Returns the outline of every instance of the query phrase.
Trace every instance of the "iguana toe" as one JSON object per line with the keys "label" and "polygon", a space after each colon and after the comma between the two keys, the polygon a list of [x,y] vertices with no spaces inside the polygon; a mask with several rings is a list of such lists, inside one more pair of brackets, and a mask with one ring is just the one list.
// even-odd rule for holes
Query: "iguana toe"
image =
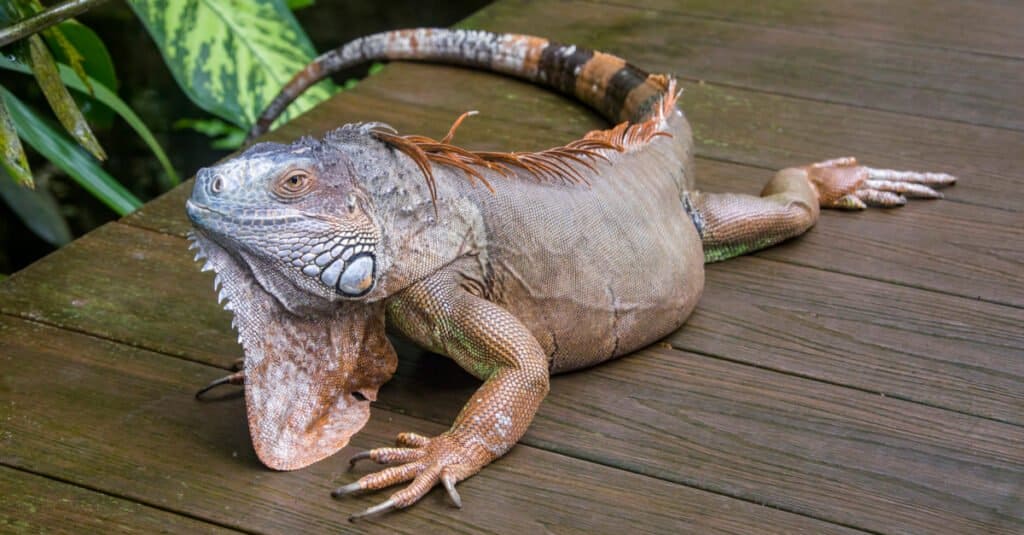
{"label": "iguana toe", "polygon": [[350,459],[350,467],[359,461],[367,459],[384,464],[399,463],[363,477],[332,492],[332,496],[338,498],[361,491],[382,489],[396,484],[412,481],[407,487],[393,494],[382,504],[350,517],[353,520],[392,509],[403,508],[413,504],[439,483],[444,486],[453,505],[459,508],[463,507],[461,497],[455,488],[457,483],[476,473],[487,462],[478,462],[468,450],[447,434],[432,438],[405,432],[396,440],[400,444],[417,445],[410,448],[379,448],[358,453]]}

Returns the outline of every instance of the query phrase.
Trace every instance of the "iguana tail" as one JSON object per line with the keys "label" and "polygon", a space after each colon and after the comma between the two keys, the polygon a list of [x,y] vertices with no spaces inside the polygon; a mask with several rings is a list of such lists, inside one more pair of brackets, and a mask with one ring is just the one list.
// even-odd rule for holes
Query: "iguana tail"
{"label": "iguana tail", "polygon": [[506,74],[548,87],[575,98],[596,110],[612,123],[624,121],[638,124],[658,112],[658,104],[669,89],[670,77],[660,74],[650,74],[633,66],[616,56],[572,45],[564,45],[539,37],[515,34],[501,34],[484,31],[423,28],[377,33],[357,39],[321,55],[293,77],[263,113],[249,133],[251,139],[266,132],[274,120],[306,89],[335,72],[363,62],[385,60],[409,60],[460,65]]}

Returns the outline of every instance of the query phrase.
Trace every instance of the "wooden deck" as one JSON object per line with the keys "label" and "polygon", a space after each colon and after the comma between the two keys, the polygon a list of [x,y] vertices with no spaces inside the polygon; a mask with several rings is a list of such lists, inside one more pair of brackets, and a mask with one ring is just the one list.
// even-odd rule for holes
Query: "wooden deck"
{"label": "wooden deck", "polygon": [[[0,284],[0,532],[76,530],[323,532],[372,530],[429,533],[441,528],[459,532],[1024,533],[1024,66],[1024,6],[993,0],[965,4],[951,0],[718,2],[651,0],[643,10],[622,1],[500,2],[471,17],[464,26],[537,34],[615,52],[652,71],[676,72],[686,81],[682,105],[697,132],[699,182],[707,190],[757,192],[775,168],[851,154],[875,166],[948,171],[962,178],[942,202],[914,202],[902,209],[826,214],[808,235],[761,253],[708,267],[706,294],[688,324],[656,346],[591,370],[557,377],[529,433],[511,453],[460,486],[466,508],[454,511],[437,489],[410,510],[352,525],[346,516],[383,499],[384,493],[336,501],[327,492],[356,476],[346,473],[346,454],[390,441],[398,431],[438,432],[450,422],[476,383],[446,360],[403,347],[397,376],[383,389],[369,425],[343,453],[298,472],[275,473],[259,465],[251,448],[240,397],[198,404],[191,394],[241,356],[226,313],[217,306],[210,273],[200,273],[185,246],[187,183],[123,220],[102,227]],[[551,93],[506,78],[445,67],[397,64],[271,135],[275,140],[320,133],[345,121],[384,120],[404,131],[440,136],[460,111],[479,109],[458,134],[462,143],[486,149],[532,149],[558,144],[602,124],[593,114]]]}

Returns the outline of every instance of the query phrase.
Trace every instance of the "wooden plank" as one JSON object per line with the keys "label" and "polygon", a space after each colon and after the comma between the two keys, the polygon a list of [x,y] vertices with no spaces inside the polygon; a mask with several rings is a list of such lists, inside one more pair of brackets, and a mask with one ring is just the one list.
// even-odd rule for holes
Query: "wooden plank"
{"label": "wooden plank", "polygon": [[233,533],[237,532],[130,501],[10,468],[0,466],[0,531],[7,533],[155,533],[160,532],[191,533]]}
{"label": "wooden plank", "polygon": [[[927,531],[947,525],[969,529],[1018,524],[1019,509],[1007,506],[1000,511],[991,504],[1013,497],[1013,482],[1019,483],[1024,429],[813,381],[679,352],[647,351],[621,361],[557,379],[550,399],[525,443],[619,467],[870,530],[899,525],[907,531]],[[184,354],[180,346],[191,348],[185,356],[225,366],[236,355],[226,313],[218,311],[207,273],[199,274],[185,255],[182,239],[112,223],[15,276],[0,287],[4,311],[170,353]],[[889,376],[887,383],[902,383],[893,395],[911,399],[933,389],[929,402],[950,403],[948,380],[916,365],[935,366],[933,361],[906,358],[897,352],[876,356],[875,340],[849,339],[841,345],[843,359],[804,363],[795,373],[816,374],[827,364],[835,365],[826,378],[843,378],[847,369],[869,367]],[[454,382],[454,390],[442,387],[459,373],[422,370],[425,362],[406,352],[399,375],[381,393],[382,403],[396,410],[442,423],[450,422],[474,385]],[[1020,337],[1011,320],[1008,334],[989,325],[988,318],[1001,312],[992,305],[960,299],[954,305],[979,311],[957,318],[966,324],[939,346],[918,335],[902,340],[906,344],[929,344],[912,351],[946,351],[949,358]],[[822,313],[845,305],[841,302],[810,309],[793,338],[806,337],[826,348],[833,339],[813,333],[835,333],[836,313]],[[1002,368],[980,373],[974,391],[1005,395],[1003,415],[1020,409],[1019,394],[1008,394]],[[943,307],[916,306],[907,314],[891,307],[885,311],[908,330],[933,322],[943,325]],[[757,314],[757,306],[725,306],[736,322],[757,330],[776,326]],[[699,408],[729,419],[708,429],[686,415]],[[738,361],[751,356],[719,339],[716,354]],[[939,466],[944,474],[966,471],[973,477],[941,482],[924,466]],[[877,301],[872,291],[862,291],[863,279],[851,279],[849,292]],[[736,291],[754,293],[774,273]],[[72,256],[106,259],[101,265],[75,260]],[[136,266],[139,249],[151,267]],[[795,367],[809,356],[787,355]],[[152,291],[152,279],[166,280],[166,286]],[[219,330],[206,323],[220,314]],[[769,350],[784,353],[796,345],[787,339],[788,347]],[[867,509],[874,512],[871,520],[860,518]],[[136,299],[141,295],[160,295],[160,299]],[[217,374],[191,380],[193,386]],[[637,391],[655,397],[637,400]],[[852,500],[860,510],[842,504]],[[919,508],[930,513],[918,519]],[[868,332],[879,332],[879,321]]]}
{"label": "wooden plank", "polygon": [[[1019,213],[947,201],[939,202],[919,201],[899,210],[873,210],[861,213],[826,211],[820,224],[805,236],[782,247],[771,248],[760,254],[774,259],[968,297],[1024,307],[1024,279],[1015,275],[1024,269],[1024,254],[1018,245],[1024,242],[1024,221]],[[522,139],[531,149],[552,146],[599,124],[600,120],[561,98],[517,82],[452,69],[452,78],[474,78],[485,88],[495,84],[496,95],[504,95],[506,101],[516,103],[512,110],[484,109],[484,115],[473,118],[463,126],[458,139],[474,147],[490,150],[523,149]],[[336,123],[374,118],[393,122],[399,129],[442,136],[455,112],[419,107],[356,93],[330,101],[325,112],[299,118],[285,130],[274,134],[279,140],[320,133]],[[763,169],[700,158],[697,171],[700,185],[710,191],[736,191],[756,194],[773,173]],[[124,222],[182,236],[190,228],[182,210],[191,185],[185,185],[127,217]],[[431,68],[418,67],[415,73],[442,82]],[[520,112],[536,124],[510,123]],[[779,157],[779,167],[801,161],[792,157],[787,164]],[[953,198],[963,186],[947,190]],[[470,100],[462,106],[468,108],[481,102]],[[430,93],[423,93],[424,99],[436,98]],[[520,105],[532,108],[532,112],[520,109]],[[1007,192],[1008,200],[1019,194]],[[802,161],[811,160],[810,153]]]}
{"label": "wooden plank", "polygon": [[646,69],[675,73],[685,78],[788,95],[963,122],[1024,130],[1024,101],[1016,88],[1024,86],[1024,60],[952,50],[878,42],[819,32],[806,32],[690,16],[680,12],[655,9],[648,5],[618,6],[578,0],[548,3],[497,2],[461,22],[458,26],[516,33],[530,33],[615,53]]}
{"label": "wooden plank", "polygon": [[[747,24],[785,28],[792,31],[843,36],[852,40],[869,40],[973,51],[998,56],[1024,58],[1024,35],[1019,29],[1024,26],[1024,14],[1016,3],[999,1],[967,2],[956,0],[906,0],[898,2],[880,2],[876,0],[845,0],[841,2],[822,2],[815,0],[794,0],[759,2],[743,0],[646,0],[644,8],[694,16],[742,22]],[[596,0],[596,4],[636,5],[618,0]]]}
{"label": "wooden plank", "polygon": [[1024,426],[1024,330],[1024,309],[986,305],[977,309],[973,301],[754,258],[745,258],[708,267],[706,290],[695,313],[684,328],[667,338],[674,347],[736,360],[755,365],[1003,421]]}
{"label": "wooden plank", "polygon": [[[200,273],[185,240],[151,232],[141,232],[116,223],[106,225],[11,276],[0,287],[0,311],[17,314],[29,318],[227,368],[242,354],[230,327],[230,315],[215,305],[212,272]],[[186,296],[199,297],[198,304]]]}
{"label": "wooden plank", "polygon": [[515,447],[509,455],[458,487],[466,507],[457,511],[446,503],[443,490],[436,490],[419,505],[401,513],[353,525],[346,521],[347,515],[383,500],[386,495],[375,494],[338,501],[328,497],[331,486],[355,478],[346,472],[346,457],[357,450],[389,443],[398,431],[439,432],[443,427],[375,408],[370,424],[343,453],[295,472],[273,472],[259,465],[250,446],[241,399],[207,404],[192,400],[193,387],[220,373],[218,369],[8,317],[0,317],[0,358],[4,371],[0,421],[6,422],[0,440],[0,462],[78,482],[135,500],[250,531],[273,533],[334,532],[424,533],[442,530],[467,533],[536,531],[565,532],[745,532],[753,525],[770,532],[851,533],[841,527],[644,476],[524,446]]}
{"label": "wooden plank", "polygon": [[[941,410],[673,350],[656,347],[584,371],[554,378],[549,396],[523,442],[674,481],[880,533],[1015,533],[1024,528],[1024,453],[1019,446],[1024,437],[1024,429]],[[389,387],[387,401],[407,412],[440,422],[451,420],[473,385],[446,359],[405,359]]]}

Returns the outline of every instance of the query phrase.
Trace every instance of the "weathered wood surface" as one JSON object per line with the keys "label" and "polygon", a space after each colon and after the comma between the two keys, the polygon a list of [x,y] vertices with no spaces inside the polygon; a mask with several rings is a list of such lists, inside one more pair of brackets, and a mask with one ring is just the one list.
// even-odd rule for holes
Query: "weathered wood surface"
{"label": "weathered wood surface", "polygon": [[124,499],[0,465],[0,533],[27,533],[208,533],[225,534],[238,532]]}
{"label": "weathered wood surface", "polygon": [[[1013,1],[964,2],[959,0],[906,0],[899,2],[880,2],[876,0],[845,0],[841,2],[823,2],[816,0],[792,0],[761,2],[742,0],[679,1],[673,0],[647,0],[641,5],[652,10],[740,22],[753,25],[783,28],[797,32],[841,36],[852,41],[879,41],[949,49],[981,52],[997,56],[1024,58],[1024,35],[1019,31],[1024,24],[1024,14]],[[634,6],[638,4],[623,1],[599,2],[594,3]]]}
{"label": "weathered wood surface", "polygon": [[[419,506],[360,527],[404,532],[444,529],[459,531],[737,532],[1024,533],[1024,222],[1022,109],[1016,92],[1024,54],[1019,28],[1024,8],[1001,3],[909,2],[881,7],[875,2],[650,2],[641,10],[621,2],[505,2],[491,6],[465,23],[488,29],[538,33],[616,52],[646,68],[677,72],[689,78],[682,104],[697,132],[699,181],[706,190],[757,192],[774,168],[850,153],[878,166],[947,170],[962,177],[943,202],[915,202],[900,210],[826,214],[809,235],[753,256],[709,267],[705,296],[690,322],[657,346],[609,364],[554,379],[551,394],[520,447],[461,487],[467,508],[454,512],[436,490]],[[382,498],[378,495],[337,502],[325,495],[331,485],[349,481],[343,454],[296,473],[276,473],[260,468],[249,445],[239,398],[201,405],[191,400],[192,388],[218,376],[240,353],[225,312],[217,308],[210,274],[199,273],[181,239],[188,226],[182,210],[187,184],[120,222],[106,226],[0,284],[0,466],[0,487],[21,479],[83,496],[86,504],[111,498],[180,522],[261,532],[346,531],[345,516]],[[557,96],[513,80],[451,68],[397,64],[270,135],[282,141],[356,120],[384,120],[407,132],[441,135],[458,112],[480,109],[460,130],[457,141],[475,148],[520,150],[552,146],[603,124],[595,115]],[[388,442],[397,431],[437,432],[450,422],[476,383],[451,363],[402,344],[399,371],[383,389],[371,423],[347,451]]]}
{"label": "weathered wood surface", "polygon": [[[301,471],[272,473],[260,465],[250,445],[241,398],[201,404],[191,398],[196,386],[223,372],[219,369],[24,320],[0,317],[0,358],[4,359],[5,402],[0,408],[0,420],[6,424],[0,439],[0,463],[39,473],[59,475],[61,479],[163,509],[176,511],[249,532],[303,533],[312,531],[361,532],[376,522],[349,525],[345,517],[381,499],[372,495],[337,502],[327,495],[332,485],[354,478],[345,471],[348,454],[391,441],[397,433],[411,428],[434,434],[444,427],[378,408],[366,429],[339,455]],[[840,527],[618,469],[528,447],[520,447],[491,469],[459,487],[467,508],[456,514],[438,491],[426,498],[423,506],[378,522],[384,531],[412,532],[447,528],[461,532],[536,530],[616,531],[707,530],[743,533],[745,527],[764,521],[771,531],[848,532]],[[710,514],[725,509],[729,515]]]}
{"label": "weathered wood surface", "polygon": [[[684,9],[666,10],[650,5],[603,6],[596,10],[588,0],[558,2],[559,17],[544,16],[551,10],[551,5],[533,2],[501,2],[466,21],[463,25],[512,32],[531,32],[569,43],[589,43],[600,50],[629,50],[631,62],[659,72],[672,72],[687,78],[776,93],[958,121],[1024,130],[1024,103],[1018,88],[1024,85],[1024,72],[1018,59],[922,46],[884,43],[821,32],[795,31],[790,27],[754,26],[746,23],[692,16]],[[963,20],[960,14],[948,21]]]}

